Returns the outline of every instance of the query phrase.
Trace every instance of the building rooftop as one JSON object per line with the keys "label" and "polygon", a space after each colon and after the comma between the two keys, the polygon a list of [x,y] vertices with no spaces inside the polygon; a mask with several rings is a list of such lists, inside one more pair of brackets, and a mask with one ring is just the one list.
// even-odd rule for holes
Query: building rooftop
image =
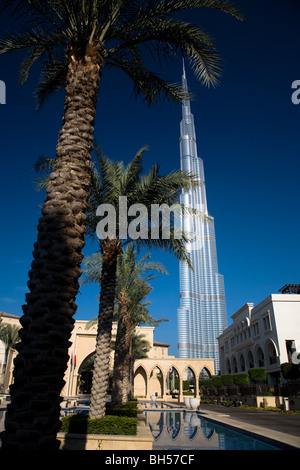
{"label": "building rooftop", "polygon": [[2,316],[4,318],[11,318],[18,319],[21,317],[16,315],[5,313],[7,312],[0,311],[0,316]]}
{"label": "building rooftop", "polygon": [[282,288],[278,290],[283,294],[288,294],[286,293],[292,294],[292,293],[296,294],[300,294],[300,284],[286,284],[286,285],[282,287]]}
{"label": "building rooftop", "polygon": [[170,344],[160,342],[154,341],[153,342],[153,346],[166,347],[170,347]]}

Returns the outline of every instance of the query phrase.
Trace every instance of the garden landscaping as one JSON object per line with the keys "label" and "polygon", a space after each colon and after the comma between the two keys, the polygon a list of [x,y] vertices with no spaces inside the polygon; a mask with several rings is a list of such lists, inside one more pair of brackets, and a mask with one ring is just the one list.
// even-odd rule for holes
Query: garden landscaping
{"label": "garden landscaping", "polygon": [[107,404],[106,411],[106,416],[101,419],[91,419],[88,415],[80,414],[75,414],[63,417],[61,429],[57,436],[61,443],[60,449],[65,450],[133,450],[152,449],[153,438],[149,428],[145,426],[145,422],[138,417],[138,404],[137,400],[132,400],[122,407],[114,407]]}

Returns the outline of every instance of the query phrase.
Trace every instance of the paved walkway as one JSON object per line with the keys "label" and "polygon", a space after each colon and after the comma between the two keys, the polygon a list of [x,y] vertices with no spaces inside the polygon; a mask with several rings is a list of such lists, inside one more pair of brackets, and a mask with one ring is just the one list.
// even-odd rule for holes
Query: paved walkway
{"label": "paved walkway", "polygon": [[237,427],[249,432],[258,434],[267,438],[274,439],[284,444],[300,449],[300,415],[287,414],[274,411],[254,410],[237,407],[228,407],[213,405],[201,404],[200,408],[200,412],[203,416],[220,422],[227,425]]}

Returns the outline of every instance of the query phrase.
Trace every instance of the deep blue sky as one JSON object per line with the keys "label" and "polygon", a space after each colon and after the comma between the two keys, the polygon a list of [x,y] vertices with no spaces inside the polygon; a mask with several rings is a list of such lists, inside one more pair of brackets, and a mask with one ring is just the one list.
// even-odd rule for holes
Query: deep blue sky
{"label": "deep blue sky", "polygon": [[[209,213],[215,218],[219,272],[224,275],[227,303],[228,323],[232,314],[247,302],[257,303],[286,284],[299,282],[300,251],[299,246],[300,215],[299,210],[300,105],[294,105],[291,100],[293,80],[300,80],[299,33],[300,6],[298,0],[235,0],[244,12],[248,22],[242,23],[217,11],[202,11],[193,16],[194,21],[214,36],[224,62],[222,81],[217,89],[208,89],[198,84],[187,65],[188,84],[195,97],[192,107],[196,126],[198,153],[204,160]],[[6,105],[0,105],[1,169],[0,199],[1,203],[1,233],[0,310],[21,316],[36,230],[43,194],[35,192],[33,166],[40,154],[54,155],[63,109],[63,93],[59,93],[49,100],[40,111],[36,112],[33,96],[38,68],[34,69],[27,83],[21,87],[16,84],[20,55],[0,56],[0,79],[6,83]],[[181,106],[167,103],[150,108],[140,100],[135,102],[130,82],[120,72],[106,71],[101,82],[95,137],[109,158],[129,161],[141,146],[148,143],[150,150],[145,153],[145,170],[158,161],[162,174],[179,168],[179,124],[181,117]],[[155,332],[155,340],[171,343],[170,354],[177,354],[177,309],[179,305],[179,283],[178,262],[168,254],[153,251],[152,259],[163,261],[170,273],[153,281],[151,313],[155,318],[168,317],[170,322],[160,325]],[[75,319],[92,319],[98,313],[98,286],[83,287],[77,299],[78,309]],[[163,76],[173,81],[181,81],[182,65],[180,60],[161,70]],[[0,35],[14,27],[3,16],[0,20]],[[87,242],[85,253],[96,251],[98,245]]]}

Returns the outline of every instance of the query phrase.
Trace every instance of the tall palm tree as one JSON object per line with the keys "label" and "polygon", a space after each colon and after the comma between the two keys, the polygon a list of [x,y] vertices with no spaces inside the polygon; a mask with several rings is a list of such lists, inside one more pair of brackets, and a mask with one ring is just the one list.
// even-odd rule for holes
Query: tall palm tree
{"label": "tall palm tree", "polygon": [[76,311],[76,296],[78,292],[86,223],[85,213],[89,194],[91,158],[96,110],[100,80],[104,67],[118,66],[133,80],[136,94],[142,94],[150,105],[160,97],[181,99],[183,95],[181,87],[165,81],[147,69],[144,63],[145,51],[162,61],[179,53],[185,53],[199,79],[207,85],[216,83],[220,72],[218,55],[212,39],[197,27],[176,17],[178,13],[200,7],[214,8],[242,19],[240,12],[227,0],[26,0],[2,0],[0,5],[18,16],[17,29],[7,37],[0,39],[0,54],[18,51],[26,53],[20,70],[20,83],[25,81],[33,64],[40,62],[41,74],[36,93],[39,107],[53,91],[65,88],[64,113],[56,149],[56,159],[38,225],[28,285],[29,289],[21,318],[20,343],[14,369],[14,383],[10,390],[12,401],[7,411],[3,448],[30,449],[53,449],[59,446],[56,435],[60,425],[59,418],[63,376],[67,366],[69,341],[74,322],[73,316]]}
{"label": "tall palm tree", "polygon": [[[132,340],[136,326],[141,323],[149,324],[156,326],[162,321],[168,321],[165,319],[156,320],[150,316],[147,307],[149,303],[143,301],[153,288],[147,283],[155,277],[153,273],[144,278],[140,277],[148,271],[158,270],[162,273],[167,273],[166,269],[159,263],[149,262],[150,254],[145,255],[137,264],[137,253],[134,253],[134,245],[130,244],[127,248],[126,252],[118,257],[116,277],[116,303],[120,306],[115,308],[114,319],[119,318],[117,332],[117,339],[113,347],[115,351],[114,368],[113,393],[113,400],[115,404],[123,404],[132,393],[133,389],[132,383],[133,371]],[[81,285],[93,283],[101,284],[102,262],[102,257],[100,253],[96,253],[86,257],[84,261],[84,274],[80,281]],[[41,155],[34,167],[34,171],[39,174],[38,178],[35,180],[36,188],[39,191],[46,188],[55,160]],[[87,328],[89,328],[97,323],[99,318],[95,317],[87,323]],[[94,233],[93,224],[90,228],[90,234]],[[129,292],[129,303],[127,304],[128,290]],[[95,190],[95,185],[92,185],[91,190]],[[116,379],[122,375],[123,380]],[[126,362],[122,359],[126,357]]]}
{"label": "tall palm tree", "polygon": [[[151,205],[164,205],[171,207],[178,202],[181,189],[187,190],[199,184],[195,177],[183,171],[179,170],[164,176],[160,175],[158,166],[154,165],[146,175],[142,175],[144,147],[125,168],[123,162],[114,162],[98,151],[99,171],[95,168],[92,174],[92,186],[88,219],[88,227],[94,232],[101,221],[105,221],[98,211],[98,207],[113,208],[115,217],[115,230],[99,239],[102,262],[101,282],[96,349],[91,397],[90,418],[101,418],[105,416],[106,396],[108,384],[111,334],[116,290],[116,277],[118,256],[123,252],[123,248],[126,244],[134,242],[138,248],[158,248],[166,250],[175,255],[179,259],[185,260],[192,267],[184,244],[189,240],[184,232],[179,238],[174,221],[170,219],[170,227],[166,237],[162,231],[163,218],[153,221],[151,217]],[[126,195],[128,208],[133,207],[135,203],[146,209],[146,224],[150,229],[155,225],[159,229],[156,238],[148,238],[131,236],[129,227],[136,217],[128,215],[125,221],[125,227],[128,223],[128,231],[124,230],[124,208],[120,198]]]}

